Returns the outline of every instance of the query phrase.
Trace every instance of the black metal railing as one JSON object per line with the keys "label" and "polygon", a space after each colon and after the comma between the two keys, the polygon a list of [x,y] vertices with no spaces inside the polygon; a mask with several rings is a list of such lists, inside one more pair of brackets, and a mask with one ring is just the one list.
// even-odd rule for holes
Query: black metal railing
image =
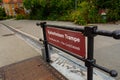
{"label": "black metal railing", "polygon": [[[43,30],[44,40],[42,40],[44,43],[46,56],[46,60],[49,64],[50,61],[48,49],[48,44],[65,52],[69,54],[70,55],[74,56],[76,58],[81,60],[85,62],[85,66],[87,67],[87,80],[93,80],[93,67],[95,67],[105,72],[110,74],[110,76],[115,77],[119,74],[114,70],[110,70],[104,67],[97,64],[96,65],[96,60],[94,58],[94,37],[98,35],[110,37],[113,37],[115,39],[120,39],[120,30],[116,30],[112,32],[111,31],[101,30],[97,30],[97,26],[87,26],[84,28],[69,27],[65,26],[59,26],[46,24],[46,22],[41,22],[43,23],[37,23],[37,26],[41,26]],[[47,40],[46,31],[46,27],[50,27],[57,28],[65,29],[74,31],[78,31],[83,33],[86,38],[87,36],[87,56],[86,60],[85,58],[82,58],[76,55],[72,54],[69,52],[58,47],[54,45],[49,43]]]}

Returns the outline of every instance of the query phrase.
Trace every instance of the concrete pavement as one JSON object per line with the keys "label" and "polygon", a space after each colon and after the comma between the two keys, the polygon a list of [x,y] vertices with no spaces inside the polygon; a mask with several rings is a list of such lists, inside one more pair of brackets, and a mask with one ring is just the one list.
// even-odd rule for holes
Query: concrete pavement
{"label": "concrete pavement", "polygon": [[36,56],[40,55],[40,53],[35,50],[33,49],[35,48],[33,48],[26,43],[24,43],[26,42],[22,40],[15,36],[17,35],[6,28],[6,27],[0,24],[0,67],[14,63],[18,62],[22,60],[23,60]]}
{"label": "concrete pavement", "polygon": [[[94,52],[95,58],[97,61],[97,63],[110,69],[114,69],[118,71],[119,74],[117,78],[116,79],[116,80],[120,80],[120,61],[119,63],[120,57],[119,59],[120,53],[120,40],[115,40],[112,38],[102,36],[99,36],[95,37],[95,50]],[[42,38],[43,37],[42,34],[42,30],[41,28],[36,26],[36,22],[40,22],[42,21],[26,20],[18,20],[20,21],[12,20],[8,20],[4,21],[1,21],[0,23],[4,23],[5,24],[13,27],[24,32],[29,34],[38,38]],[[93,25],[97,25],[99,29],[113,31],[113,30],[117,30],[119,29],[120,31],[120,24],[95,24]],[[74,26],[77,27],[84,27],[82,26],[74,25],[73,23],[67,22],[63,22],[51,21],[47,21],[47,23],[57,25],[71,26],[74,27]]]}
{"label": "concrete pavement", "polygon": [[[78,27],[85,27],[83,26],[77,25],[71,22],[67,22],[57,21],[46,21],[32,20],[7,20],[3,21],[0,21],[0,23],[3,23],[7,25],[11,26],[17,29],[32,35],[38,38],[42,38],[42,29],[40,27],[36,26],[36,23],[45,22],[47,22],[47,24],[58,25],[63,26]],[[110,31],[118,29],[120,29],[120,22],[117,24],[89,24],[92,25],[97,25],[98,27],[98,29],[109,30]]]}
{"label": "concrete pavement", "polygon": [[19,39],[21,38],[16,31],[16,33],[15,33],[11,31],[7,28],[4,25],[0,24],[0,80],[69,80],[62,75],[55,69],[43,61],[42,57],[40,55],[41,53],[39,49],[39,52],[25,42],[24,39]]}

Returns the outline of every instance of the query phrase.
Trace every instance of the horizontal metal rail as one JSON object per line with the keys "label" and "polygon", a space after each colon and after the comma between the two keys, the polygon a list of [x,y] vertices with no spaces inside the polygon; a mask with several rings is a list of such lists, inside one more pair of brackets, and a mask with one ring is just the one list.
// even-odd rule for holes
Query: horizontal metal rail
{"label": "horizontal metal rail", "polygon": [[[103,30],[98,30],[97,31],[97,27],[98,26],[94,26],[95,27],[96,27],[96,29],[94,31],[93,29],[93,34],[98,35],[104,36],[113,37],[115,39],[120,39],[120,30],[111,31]],[[79,31],[83,33],[84,33],[85,28],[84,30],[84,28],[80,28],[67,26],[61,26],[55,25],[45,24],[45,26],[49,27],[58,28],[70,30],[75,31]],[[37,23],[36,25],[40,26],[40,25],[44,23]],[[94,27],[90,26],[88,27]]]}

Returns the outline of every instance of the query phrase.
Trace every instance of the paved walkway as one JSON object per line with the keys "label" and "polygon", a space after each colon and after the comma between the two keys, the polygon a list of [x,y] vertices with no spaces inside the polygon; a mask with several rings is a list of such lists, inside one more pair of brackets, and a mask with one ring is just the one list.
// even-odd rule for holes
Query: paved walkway
{"label": "paved walkway", "polygon": [[40,55],[40,53],[35,50],[24,41],[20,39],[17,37],[16,38],[16,34],[12,32],[2,25],[0,23],[0,67],[11,64],[12,63],[14,63],[25,59]]}
{"label": "paved walkway", "polygon": [[36,51],[34,48],[29,45],[24,41],[17,37],[17,35],[9,30],[4,26],[1,23],[0,26],[0,80],[68,80],[65,78],[59,73],[54,69],[48,65],[41,59],[40,55],[41,53]]}

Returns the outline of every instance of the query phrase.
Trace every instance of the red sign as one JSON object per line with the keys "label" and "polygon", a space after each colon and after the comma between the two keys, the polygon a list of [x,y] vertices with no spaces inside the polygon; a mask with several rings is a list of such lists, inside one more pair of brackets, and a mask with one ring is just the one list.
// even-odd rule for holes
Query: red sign
{"label": "red sign", "polygon": [[78,55],[84,58],[85,58],[85,54],[86,56],[85,51],[85,38],[81,32],[77,32],[69,30],[67,30],[56,28],[47,27],[46,30],[46,34],[48,42],[49,43],[60,48],[73,53],[74,54]]}

